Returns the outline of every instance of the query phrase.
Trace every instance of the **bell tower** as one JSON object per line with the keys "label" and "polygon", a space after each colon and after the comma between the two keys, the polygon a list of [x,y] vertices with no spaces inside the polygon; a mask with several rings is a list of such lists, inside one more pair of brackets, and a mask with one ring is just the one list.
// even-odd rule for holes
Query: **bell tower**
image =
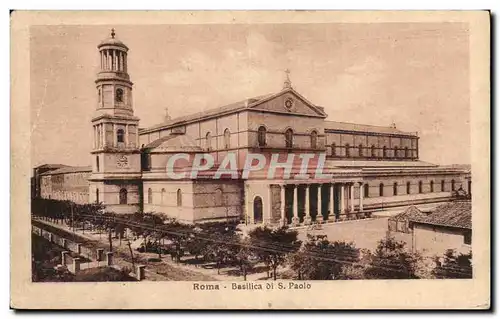
{"label": "bell tower", "polygon": [[96,81],[96,101],[94,115],[92,120],[93,138],[93,148],[91,153],[93,158],[92,173],[90,178],[89,201],[104,203],[108,210],[118,213],[133,213],[137,211],[139,206],[139,190],[141,178],[140,155],[138,130],[139,118],[135,117],[133,113],[132,88],[133,84],[128,73],[127,60],[129,48],[122,42],[116,38],[115,30],[111,29],[110,37],[101,42],[98,46],[100,61]]}

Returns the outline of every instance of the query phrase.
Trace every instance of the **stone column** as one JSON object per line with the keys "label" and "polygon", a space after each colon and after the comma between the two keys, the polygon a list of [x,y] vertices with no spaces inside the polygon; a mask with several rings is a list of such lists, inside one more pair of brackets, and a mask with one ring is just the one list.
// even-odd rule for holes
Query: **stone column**
{"label": "stone column", "polygon": [[125,126],[125,140],[124,138],[125,143],[125,147],[128,148],[129,144],[129,126],[127,123]]}
{"label": "stone column", "polygon": [[127,72],[127,55],[128,54],[124,53],[124,72]]}
{"label": "stone column", "polygon": [[111,70],[112,69],[111,56],[109,48],[108,50],[106,50],[107,57],[106,61],[107,59],[107,70]]}
{"label": "stone column", "polygon": [[280,202],[281,218],[280,225],[282,226],[286,226],[288,223],[288,221],[286,217],[285,206],[285,185],[283,184],[281,185],[280,186]]}
{"label": "stone column", "polygon": [[345,212],[346,214],[345,207],[345,191],[344,184],[341,184],[341,189],[340,193],[341,197],[340,202],[340,220],[346,219],[345,218]]}
{"label": "stone column", "polygon": [[104,147],[106,145],[105,128],[105,124],[103,123],[99,126],[101,126],[101,136],[102,142],[101,147]]}
{"label": "stone column", "polygon": [[107,252],[106,255],[107,266],[112,266],[113,264],[113,252]]}
{"label": "stone column", "polygon": [[250,223],[250,217],[248,214],[248,193],[248,185],[246,184],[244,184],[244,197],[243,214],[245,219],[245,223],[246,225]]}
{"label": "stone column", "polygon": [[320,184],[318,185],[317,198],[318,198],[317,205],[317,211],[316,222],[323,222],[322,205],[322,184]]}
{"label": "stone column", "polygon": [[363,207],[364,189],[364,183],[359,183],[359,212],[361,213],[361,217],[364,217],[363,211]]}
{"label": "stone column", "polygon": [[330,209],[330,213],[328,217],[331,218],[333,218],[335,221],[335,185],[333,182],[331,185],[331,194]]}
{"label": "stone column", "polygon": [[293,206],[293,211],[292,224],[293,226],[297,226],[298,225],[300,221],[298,217],[298,185],[294,185],[294,189]]}
{"label": "stone column", "polygon": [[308,184],[306,184],[305,201],[305,209],[304,224],[307,225],[311,224],[310,205],[310,185]]}
{"label": "stone column", "polygon": [[113,142],[112,146],[115,147],[118,145],[116,131],[116,126],[113,122],[112,124],[113,134]]}
{"label": "stone column", "polygon": [[80,271],[80,258],[74,258],[73,261],[73,273],[75,274]]}
{"label": "stone column", "polygon": [[351,214],[353,214],[354,214],[355,210],[354,192],[354,183],[353,183],[351,184],[350,185],[350,210]]}
{"label": "stone column", "polygon": [[145,266],[143,265],[138,265],[137,268],[136,272],[137,280],[141,281],[141,280],[145,279]]}
{"label": "stone column", "polygon": [[103,260],[103,257],[104,249],[98,248],[97,251],[97,258],[96,258],[98,262]]}
{"label": "stone column", "polygon": [[61,254],[61,265],[65,266],[66,264],[66,256],[70,253],[67,251],[62,251]]}
{"label": "stone column", "polygon": [[263,202],[263,224],[271,224],[273,219],[272,216],[272,198],[273,200],[271,184],[268,184],[267,187],[268,188],[267,192],[268,194],[267,198],[268,199]]}

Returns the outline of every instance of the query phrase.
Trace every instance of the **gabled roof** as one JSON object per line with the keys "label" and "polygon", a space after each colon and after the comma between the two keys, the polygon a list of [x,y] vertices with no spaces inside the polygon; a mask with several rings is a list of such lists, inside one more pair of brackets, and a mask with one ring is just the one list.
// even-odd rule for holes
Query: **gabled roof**
{"label": "gabled roof", "polygon": [[92,170],[91,166],[67,166],[54,170],[49,171],[39,175],[48,175],[65,174],[70,173],[87,172],[91,172]]}
{"label": "gabled roof", "polygon": [[439,206],[429,215],[423,218],[417,217],[411,220],[417,223],[448,227],[461,228],[468,229],[472,229],[471,201],[456,201],[448,203]]}
{"label": "gabled roof", "polygon": [[404,132],[394,127],[386,126],[380,126],[360,124],[344,122],[328,121],[328,119],[325,123],[325,130],[353,131],[368,133],[393,134],[398,135],[417,136],[417,132]]}
{"label": "gabled roof", "polygon": [[327,117],[322,108],[315,106],[292,88],[289,88],[275,93],[266,94],[257,96],[219,107],[209,109],[199,112],[175,118],[165,122],[140,130],[140,133],[154,131],[161,128],[165,128],[178,125],[181,125],[188,122],[195,121],[210,117],[245,109],[251,109],[263,103],[288,92],[291,92],[301,99],[302,101],[310,106],[320,116]]}

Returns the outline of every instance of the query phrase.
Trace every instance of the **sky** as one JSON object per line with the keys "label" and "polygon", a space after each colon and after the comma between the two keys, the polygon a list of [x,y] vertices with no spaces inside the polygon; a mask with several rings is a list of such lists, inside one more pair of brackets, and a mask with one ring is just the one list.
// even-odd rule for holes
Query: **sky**
{"label": "sky", "polygon": [[31,157],[33,166],[49,163],[73,165],[87,165],[91,164],[92,130],[91,119],[94,114],[97,97],[95,81],[99,63],[98,44],[108,36],[112,27],[116,28],[116,37],[129,46],[128,69],[133,84],[134,113],[141,119],[140,128],[161,123],[167,107],[170,117],[182,116],[264,94],[278,92],[283,86],[284,70],[289,69],[293,88],[311,102],[324,108],[329,120],[387,126],[394,122],[402,131],[419,131],[420,160],[443,164],[470,164],[469,47],[467,24],[457,23],[337,23],[319,24],[223,24],[205,25],[33,26],[30,30]]}

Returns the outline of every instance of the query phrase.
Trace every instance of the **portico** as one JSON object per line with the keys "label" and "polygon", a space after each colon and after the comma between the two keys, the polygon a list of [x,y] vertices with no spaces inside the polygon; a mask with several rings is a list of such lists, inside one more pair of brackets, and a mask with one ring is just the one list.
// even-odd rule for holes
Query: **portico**
{"label": "portico", "polygon": [[255,184],[245,187],[247,223],[254,224],[274,224],[294,226],[307,225],[318,223],[339,221],[364,217],[363,206],[363,182],[358,179],[345,180],[322,181],[312,180],[286,180],[259,186],[268,189],[262,193],[269,196],[256,195],[250,190],[255,188]]}

